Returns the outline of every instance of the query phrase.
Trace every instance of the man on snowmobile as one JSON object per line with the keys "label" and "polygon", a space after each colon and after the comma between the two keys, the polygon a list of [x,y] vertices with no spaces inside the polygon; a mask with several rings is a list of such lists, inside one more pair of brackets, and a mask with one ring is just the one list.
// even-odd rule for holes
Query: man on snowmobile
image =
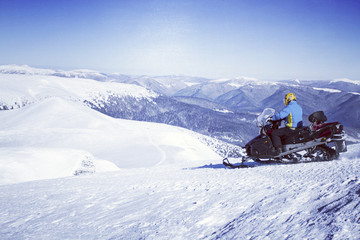
{"label": "man on snowmobile", "polygon": [[301,106],[297,104],[295,94],[291,93],[285,94],[285,108],[279,112],[274,114],[271,120],[285,120],[286,124],[285,128],[281,128],[274,130],[271,134],[271,138],[276,154],[280,154],[282,151],[282,145],[281,138],[291,135],[297,127],[303,126],[302,118],[303,112]]}

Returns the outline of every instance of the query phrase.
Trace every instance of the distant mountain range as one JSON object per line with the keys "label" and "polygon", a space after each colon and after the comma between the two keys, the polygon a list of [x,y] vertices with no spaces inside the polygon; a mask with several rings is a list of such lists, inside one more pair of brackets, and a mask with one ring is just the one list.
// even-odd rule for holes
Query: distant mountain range
{"label": "distant mountain range", "polygon": [[207,79],[198,77],[180,76],[131,76],[119,74],[109,74],[88,70],[80,70],[68,71],[32,68],[28,66],[6,65],[0,67],[0,108],[4,110],[22,107],[45,98],[54,96],[73,101],[80,101],[101,112],[114,117],[128,119],[164,123],[182,127],[226,141],[242,145],[256,135],[258,130],[253,121],[258,113],[267,106],[279,110],[284,107],[283,98],[287,92],[293,92],[297,96],[298,102],[304,109],[304,120],[307,125],[307,116],[316,111],[323,110],[330,121],[339,121],[343,123],[349,135],[354,138],[359,138],[360,132],[360,81],[345,79],[314,81],[293,80],[273,82],[244,77],[229,79]]}

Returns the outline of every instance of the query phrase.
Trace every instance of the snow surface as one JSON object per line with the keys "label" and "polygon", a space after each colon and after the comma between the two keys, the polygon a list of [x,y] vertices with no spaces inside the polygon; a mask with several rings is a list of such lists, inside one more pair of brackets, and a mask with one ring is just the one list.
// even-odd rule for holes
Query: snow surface
{"label": "snow surface", "polygon": [[73,175],[77,170],[81,170],[86,162],[93,164],[96,171],[109,171],[121,168],[151,167],[157,165],[163,165],[179,162],[187,167],[193,161],[197,164],[203,160],[218,159],[218,155],[198,140],[191,131],[162,124],[132,121],[112,118],[84,106],[80,103],[67,101],[60,98],[48,98],[36,104],[14,110],[0,111],[0,120],[1,124],[0,133],[0,184],[5,184],[31,180],[69,176]]}
{"label": "snow surface", "polygon": [[59,97],[74,101],[88,101],[95,105],[99,104],[96,100],[100,99],[106,101],[109,97],[114,95],[120,97],[132,97],[136,99],[141,99],[145,98],[150,100],[158,96],[156,93],[136,85],[112,82],[100,82],[95,80],[79,78],[67,78],[54,76],[42,75],[36,71],[32,74],[20,74],[16,73],[12,74],[4,73],[0,73],[0,105],[13,106],[11,107],[16,108],[51,97]]}
{"label": "snow surface", "polygon": [[87,78],[91,77],[91,79],[95,78],[102,79],[106,79],[106,76],[104,74],[97,71],[86,69],[77,69],[69,71],[59,70],[48,69],[34,68],[27,65],[17,65],[13,64],[15,65],[0,65],[0,73],[11,74],[35,75],[52,76],[58,76],[72,78],[72,77]]}
{"label": "snow surface", "polygon": [[341,92],[341,91],[337,89],[325,88],[320,88],[314,87],[313,89],[317,90],[322,91],[333,93],[337,93]]}
{"label": "snow surface", "polygon": [[46,69],[34,68],[27,65],[18,65],[12,64],[14,65],[0,65],[0,73],[13,74],[19,74],[38,75],[51,75],[55,73],[56,73],[56,71],[51,69]]}
{"label": "snow surface", "polygon": [[0,186],[1,226],[0,239],[360,239],[360,187],[359,146],[352,146],[351,151],[338,161],[292,165],[269,165],[248,169],[239,169],[235,170],[225,169],[216,164],[209,164],[188,168],[181,168],[173,166],[161,166],[148,168],[122,169],[118,171],[51,180],[47,180]]}
{"label": "snow surface", "polygon": [[341,160],[290,165],[260,165],[254,168],[230,170],[223,167],[219,156],[201,142],[188,130],[160,124],[113,119],[78,103],[56,98],[50,98],[33,105],[19,109],[0,112],[0,174],[1,178],[0,193],[0,239],[360,239],[360,145],[350,145],[347,153],[341,154]]}
{"label": "snow surface", "polygon": [[330,83],[343,82],[349,83],[357,85],[360,85],[360,81],[358,80],[354,80],[346,78],[341,78],[339,79],[335,79],[331,81],[330,82]]}
{"label": "snow surface", "polygon": [[[222,158],[201,141],[201,136],[185,129],[160,124],[114,119],[82,105],[83,101],[114,95],[149,99],[156,97],[154,93],[138,86],[109,82],[101,82],[73,77],[87,72],[69,72],[68,79],[50,75],[59,72],[20,66],[16,69],[10,66],[0,68],[0,102],[16,106],[27,106],[14,110],[0,111],[0,239],[314,239],[360,239],[360,144],[348,145],[348,152],[341,155],[340,159],[335,161],[286,165],[274,164],[262,165],[251,163],[255,168],[228,170],[221,163]],[[234,163],[240,159],[229,159]]]}

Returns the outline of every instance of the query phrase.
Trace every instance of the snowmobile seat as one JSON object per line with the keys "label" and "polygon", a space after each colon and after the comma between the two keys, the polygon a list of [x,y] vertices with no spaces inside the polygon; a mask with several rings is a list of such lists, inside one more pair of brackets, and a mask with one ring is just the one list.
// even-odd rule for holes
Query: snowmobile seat
{"label": "snowmobile seat", "polygon": [[309,127],[305,126],[303,126],[295,129],[293,134],[284,138],[282,141],[282,143],[283,145],[288,144],[294,144],[303,142],[309,139],[311,135],[311,131]]}

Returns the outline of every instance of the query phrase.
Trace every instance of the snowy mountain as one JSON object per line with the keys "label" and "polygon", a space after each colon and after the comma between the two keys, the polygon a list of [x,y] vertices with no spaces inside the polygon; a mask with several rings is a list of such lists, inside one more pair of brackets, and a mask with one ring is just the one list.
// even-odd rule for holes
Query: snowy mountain
{"label": "snowy mountain", "polygon": [[341,155],[341,159],[337,161],[284,165],[260,165],[254,168],[234,170],[226,169],[220,164],[221,157],[200,141],[198,135],[187,130],[162,124],[131,121],[112,118],[91,109],[82,104],[53,97],[19,109],[0,112],[1,127],[0,134],[0,212],[0,239],[249,239],[360,239],[360,185],[359,144],[349,146],[348,152]]}
{"label": "snowy mountain", "polygon": [[126,97],[130,97],[138,101],[142,100],[151,101],[151,99],[159,95],[151,91],[135,85],[114,83],[110,82],[100,82],[95,80],[69,77],[62,77],[45,74],[36,71],[32,71],[31,74],[27,73],[6,73],[0,72],[0,83],[1,87],[0,92],[0,109],[12,109],[22,107],[34,102],[51,97],[60,97],[64,99],[70,99],[74,101],[85,101],[98,106],[101,100],[106,101],[106,98],[111,96],[121,98]]}
{"label": "snowy mountain", "polygon": [[[240,149],[235,146],[185,129],[164,124],[144,122],[148,120],[178,124],[204,131],[208,135],[221,133],[223,138],[244,139],[251,137],[254,113],[238,112],[240,105],[227,108],[222,104],[235,104],[231,97],[240,98],[242,93],[244,102],[252,103],[255,109],[262,105],[281,106],[277,98],[290,88],[295,90],[304,105],[309,105],[308,111],[327,101],[337,107],[336,111],[348,116],[348,125],[353,125],[354,116],[344,113],[351,110],[356,113],[358,100],[357,94],[341,90],[330,91],[324,86],[300,85],[296,82],[275,84],[245,82],[215,98],[203,98],[188,96],[167,96],[135,84],[120,83],[108,75],[102,81],[71,75],[60,75],[49,70],[30,69],[21,73],[7,68],[0,73],[0,93],[2,110],[0,114],[0,239],[360,239],[360,144],[351,144],[339,160],[296,164],[259,164],[251,162],[254,168],[231,170],[224,167],[220,162],[225,151]],[[136,121],[114,118],[107,115],[130,119],[139,118],[144,121]],[[217,86],[209,83],[214,92]],[[321,105],[329,111],[333,107]],[[230,159],[234,163],[240,159]]]}
{"label": "snowy mountain", "polygon": [[40,69],[33,69],[29,67],[16,67],[12,70],[12,66],[6,66],[0,74],[0,109],[13,109],[29,105],[50,97],[59,97],[68,100],[85,103],[88,106],[101,112],[113,117],[127,119],[163,123],[183,127],[204,134],[233,142],[241,143],[249,139],[258,131],[254,125],[248,126],[250,122],[246,119],[254,120],[254,115],[246,113],[230,113],[224,107],[220,108],[209,108],[180,101],[145,88],[136,84],[120,83],[116,80],[99,81],[90,79],[75,77],[65,77],[55,76],[51,70],[47,71]]}
{"label": "snowy mountain", "polygon": [[360,92],[360,81],[358,80],[352,80],[344,78],[342,79],[336,79],[328,81],[312,81],[305,84],[310,84],[315,87],[317,86],[321,88],[322,87],[331,91],[332,90],[340,90],[342,91],[355,93],[355,94]]}
{"label": "snowy mountain", "polygon": [[240,78],[228,79],[219,79],[207,81],[196,85],[190,86],[179,91],[174,96],[186,96],[190,97],[203,98],[209,100],[214,100],[220,96],[234,90],[252,83],[257,83],[257,79],[245,77],[238,77]]}
{"label": "snowy mountain", "polygon": [[[106,73],[101,73],[97,71],[85,69],[81,69],[69,71],[59,70],[46,69],[34,68],[27,65],[3,65],[1,66],[0,67],[0,73],[9,74],[14,74],[33,75],[54,76],[70,78],[81,78],[97,80],[102,81],[108,80],[109,78]],[[122,75],[117,76],[120,78],[121,76]]]}
{"label": "snowy mountain", "polygon": [[69,71],[37,69],[26,66],[7,65],[0,67],[0,83],[1,87],[0,108],[5,109],[26,105],[50,96],[57,96],[83,102],[92,108],[113,117],[135,120],[163,123],[182,127],[237,144],[243,145],[257,133],[257,129],[252,123],[256,113],[267,107],[278,109],[283,108],[282,98],[288,92],[294,92],[298,97],[299,104],[303,107],[305,124],[308,124],[307,116],[316,111],[323,110],[328,117],[329,121],[339,121],[344,124],[348,134],[355,138],[359,138],[360,130],[360,109],[356,106],[360,105],[360,92],[358,88],[360,81],[341,79],[329,81],[307,81],[295,80],[272,82],[246,77],[242,77],[231,79],[219,79],[211,80],[202,78],[181,76],[163,76],[159,77],[143,76],[127,76],[119,74],[106,74],[88,70],[81,70]]}
{"label": "snowy mountain", "polygon": [[246,80],[232,79],[234,80],[223,79],[212,81],[199,85],[186,88],[178,92],[176,96],[194,98],[202,98],[222,106],[230,111],[236,112],[241,111],[254,112],[258,112],[267,107],[271,107],[279,110],[284,107],[282,100],[286,93],[290,92],[294,92],[298,99],[299,104],[303,107],[305,118],[305,123],[308,124],[307,117],[312,113],[319,110],[323,110],[328,117],[329,121],[340,121],[348,128],[349,132],[355,132],[359,133],[360,125],[360,109],[355,106],[360,106],[360,81],[339,80],[329,81],[290,81],[268,82],[252,79],[244,79]]}
{"label": "snowy mountain", "polygon": [[119,78],[114,75],[109,75],[116,79],[112,81],[115,81],[125,83],[136,84],[146,88],[154,91],[160,94],[170,96],[175,95],[179,91],[190,86],[196,86],[205,82],[210,81],[205,78],[195,77],[191,77],[178,75],[164,76],[134,76],[126,78]]}
{"label": "snowy mountain", "polygon": [[129,76],[121,74],[115,73],[109,74],[87,69],[80,69],[68,71],[62,70],[58,70],[34,68],[27,65],[2,65],[0,68],[0,73],[7,74],[37,75],[48,76],[54,76],[66,78],[78,78],[89,79],[106,82],[115,82],[133,84],[141,86],[165,95],[172,95],[180,90],[189,86],[197,85],[208,81],[208,79],[199,77],[191,77],[178,75],[164,76]]}

